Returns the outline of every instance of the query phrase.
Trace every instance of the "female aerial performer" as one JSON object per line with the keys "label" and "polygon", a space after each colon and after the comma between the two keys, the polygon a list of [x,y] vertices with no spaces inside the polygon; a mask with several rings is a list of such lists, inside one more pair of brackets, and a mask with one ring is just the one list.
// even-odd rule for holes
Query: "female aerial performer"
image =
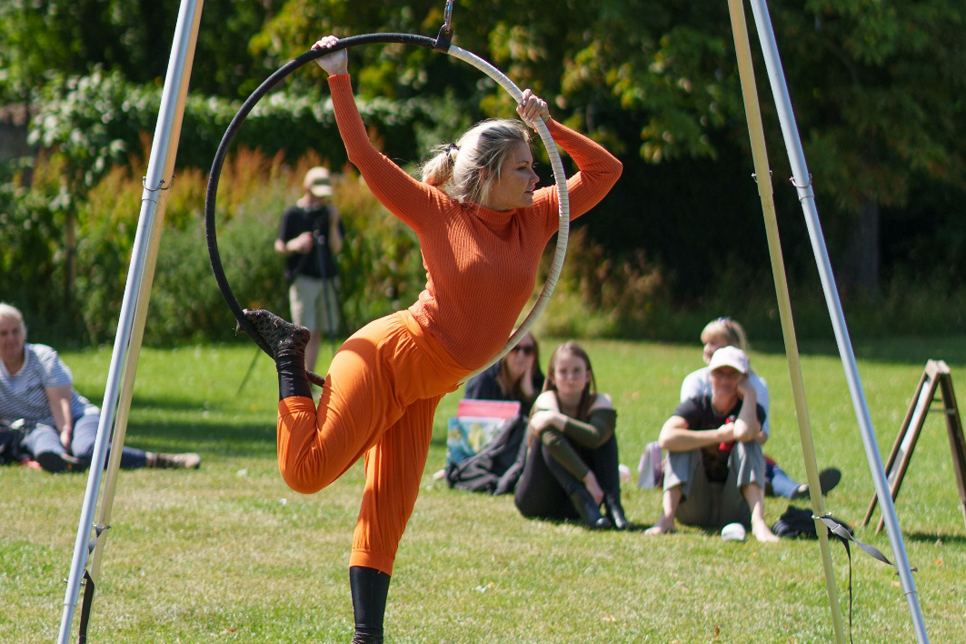
{"label": "female aerial performer", "polygon": [[[436,149],[418,182],[372,146],[354,100],[344,48],[316,60],[326,70],[337,123],[349,156],[378,200],[418,234],[427,274],[427,285],[411,307],[369,323],[346,341],[331,362],[318,405],[314,403],[304,364],[304,348],[310,332],[261,309],[244,313],[270,347],[277,366],[280,393],[277,424],[278,462],[283,479],[294,490],[307,494],[323,489],[363,456],[366,482],[349,563],[355,626],[354,642],[382,642],[384,610],[396,551],[417,496],[431,438],[433,416],[440,399],[500,350],[532,293],[541,252],[558,227],[558,195],[556,186],[537,190],[528,130],[517,120],[489,120],[476,125],[454,143]],[[527,89],[516,111],[527,125],[544,118],[554,139],[573,158],[580,171],[568,180],[571,219],[586,213],[604,197],[620,176],[622,164],[598,144],[550,119],[547,104]],[[312,49],[331,48],[339,39],[326,35]]]}

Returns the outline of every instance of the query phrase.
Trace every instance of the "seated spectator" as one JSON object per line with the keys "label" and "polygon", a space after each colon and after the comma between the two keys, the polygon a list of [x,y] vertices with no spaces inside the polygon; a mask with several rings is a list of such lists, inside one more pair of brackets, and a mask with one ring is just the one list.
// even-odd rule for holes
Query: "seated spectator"
{"label": "seated spectator", "polygon": [[544,384],[544,376],[539,365],[540,360],[538,343],[531,333],[527,333],[504,357],[481,373],[469,380],[465,389],[464,398],[469,399],[515,401],[521,402],[521,415],[529,416],[533,403]]}
{"label": "seated spectator", "polygon": [[[544,390],[534,403],[528,431],[529,448],[523,473],[516,486],[515,503],[525,517],[552,519],[580,518],[584,524],[593,529],[614,527],[621,530],[629,526],[620,501],[620,484],[617,440],[615,435],[616,411],[608,394],[596,393],[596,385],[589,357],[579,345],[571,341],[559,346],[551,355]],[[600,511],[603,503],[606,516]]]}
{"label": "seated spectator", "polygon": [[660,432],[659,443],[668,453],[665,471],[662,504],[663,512],[657,523],[647,530],[646,535],[673,532],[676,520],[704,527],[717,527],[734,522],[750,527],[755,537],[762,542],[778,541],[764,520],[764,482],[765,460],[758,439],[767,414],[757,402],[757,393],[748,376],[750,367],[747,355],[737,347],[727,346],[714,352],[709,365],[711,393],[691,398],[680,404]]}
{"label": "seated spectator", "polygon": [[[718,349],[727,346],[733,346],[748,352],[748,343],[744,329],[737,321],[729,317],[722,317],[708,323],[701,332],[701,341],[704,346],[703,357],[705,364],[709,363],[713,354]],[[807,499],[810,495],[809,485],[794,480],[771,458],[766,455],[765,491],[767,495],[780,496],[791,499]],[[705,367],[689,374],[683,381],[680,396],[680,403],[691,398],[711,393],[709,368]],[[763,445],[770,437],[769,394],[767,383],[752,370],[748,373],[748,380],[757,393],[757,402],[764,410],[766,414],[757,442]],[[822,470],[819,475],[822,494],[826,494],[837,485],[841,478],[841,472],[835,467]]]}
{"label": "seated spectator", "polygon": [[[26,343],[26,327],[21,312],[10,304],[0,303],[0,413],[0,418],[23,433],[20,449],[47,471],[81,470],[89,467],[92,461],[100,410],[72,388],[72,375],[55,350],[46,345]],[[124,447],[121,458],[121,467],[197,468],[201,462],[197,454],[160,454]]]}

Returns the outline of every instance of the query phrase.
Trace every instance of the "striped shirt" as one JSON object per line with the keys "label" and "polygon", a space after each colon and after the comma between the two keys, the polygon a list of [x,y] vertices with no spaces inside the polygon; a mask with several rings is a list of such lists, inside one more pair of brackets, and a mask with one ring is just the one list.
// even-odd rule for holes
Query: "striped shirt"
{"label": "striped shirt", "polygon": [[[23,419],[46,425],[55,426],[45,389],[72,385],[72,374],[53,348],[46,345],[26,343],[24,349],[24,364],[16,374],[11,375],[2,361],[0,361],[0,417],[8,421]],[[86,414],[98,413],[98,409],[85,398],[72,389],[71,394],[71,414],[74,419]]]}

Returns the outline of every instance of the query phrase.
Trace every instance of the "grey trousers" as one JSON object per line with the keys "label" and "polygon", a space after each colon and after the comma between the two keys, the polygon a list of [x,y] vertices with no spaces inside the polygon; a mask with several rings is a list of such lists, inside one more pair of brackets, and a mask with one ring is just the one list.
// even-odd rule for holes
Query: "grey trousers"
{"label": "grey trousers", "polygon": [[[93,454],[99,420],[99,415],[91,414],[77,417],[73,419],[73,432],[71,444],[71,453],[79,459],[84,467],[89,467],[93,459]],[[22,445],[30,454],[34,458],[41,453],[48,452],[63,454],[67,452],[60,440],[59,434],[55,428],[44,424],[38,424],[24,439]],[[138,468],[145,467],[147,461],[145,452],[135,448],[123,447],[120,465],[123,468]]]}
{"label": "grey trousers", "polygon": [[764,491],[765,483],[765,459],[760,445],[756,441],[735,443],[729,458],[728,479],[723,483],[709,482],[705,474],[701,450],[682,452],[669,452],[665,468],[664,491],[681,486],[682,498],[675,515],[675,519],[685,524],[706,527],[716,527],[735,522],[750,526],[750,509],[740,489],[751,483],[757,483]]}

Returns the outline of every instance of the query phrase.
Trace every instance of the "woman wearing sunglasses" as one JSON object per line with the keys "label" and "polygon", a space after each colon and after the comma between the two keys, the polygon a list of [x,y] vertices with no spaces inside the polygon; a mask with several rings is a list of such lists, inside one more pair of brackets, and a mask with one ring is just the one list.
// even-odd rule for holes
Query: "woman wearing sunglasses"
{"label": "woman wearing sunglasses", "polygon": [[543,387],[545,377],[540,368],[539,346],[532,334],[528,333],[507,354],[496,363],[470,380],[465,387],[464,399],[484,400],[517,401],[521,403],[521,415],[529,416],[534,401]]}

